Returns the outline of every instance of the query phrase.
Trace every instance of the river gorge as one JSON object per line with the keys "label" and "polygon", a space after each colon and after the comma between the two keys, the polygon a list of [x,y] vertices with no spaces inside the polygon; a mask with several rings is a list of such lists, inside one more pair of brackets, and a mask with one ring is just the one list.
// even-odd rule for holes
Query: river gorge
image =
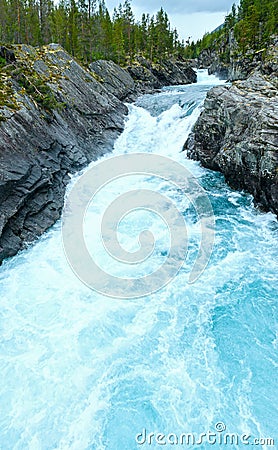
{"label": "river gorge", "polygon": [[[168,436],[169,448],[209,449],[213,445],[206,441],[200,442],[198,436],[211,430],[218,440],[214,448],[220,448],[219,438],[226,433],[248,436],[248,443],[253,444],[258,437],[262,439],[256,448],[267,449],[264,438],[277,438],[277,363],[278,330],[277,325],[277,220],[272,212],[265,213],[256,208],[250,194],[232,190],[226,183],[222,174],[202,167],[200,163],[187,158],[183,146],[201,112],[206,94],[214,86],[223,85],[223,82],[201,70],[196,84],[164,87],[160,92],[141,96],[133,103],[124,106],[129,109],[122,132],[115,142],[113,152],[92,163],[84,172],[111,157],[136,153],[162,155],[184,166],[205,190],[213,209],[215,224],[215,243],[207,267],[193,284],[188,284],[188,274],[197,256],[200,243],[200,228],[194,208],[180,190],[153,176],[122,177],[105,186],[88,208],[84,227],[88,246],[100,264],[115,274],[119,268],[115,260],[111,262],[96,239],[96,229],[106,208],[121,193],[137,189],[147,189],[167,195],[184,217],[188,235],[188,251],[182,268],[171,282],[154,294],[135,299],[108,298],[88,288],[72,273],[63,250],[60,220],[33,244],[2,263],[0,276],[1,302],[1,404],[0,433],[2,450],[105,450],[134,450],[140,448],[160,448],[164,438],[157,439],[158,432]],[[160,218],[148,211],[131,211],[119,228],[119,240],[127,251],[134,251],[134,244],[142,230],[150,229],[157,240],[153,253],[143,266],[143,274],[149,274],[161,262],[169,243],[168,229]],[[195,434],[188,445],[175,445],[175,439],[183,433]],[[246,449],[246,441],[239,440],[224,448]],[[81,173],[72,175],[67,194],[79,179]],[[129,276],[136,276],[138,269],[128,269]],[[150,444],[142,431],[153,436]]]}

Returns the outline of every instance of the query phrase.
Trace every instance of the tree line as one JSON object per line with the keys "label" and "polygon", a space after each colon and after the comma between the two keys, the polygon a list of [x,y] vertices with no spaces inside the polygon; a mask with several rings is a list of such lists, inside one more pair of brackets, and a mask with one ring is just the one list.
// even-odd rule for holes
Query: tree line
{"label": "tree line", "polygon": [[182,55],[184,51],[184,42],[179,40],[177,29],[172,29],[167,13],[161,8],[154,17],[143,13],[141,20],[135,20],[130,1],[126,0],[116,8],[111,16],[103,0],[61,0],[57,3],[52,0],[0,0],[0,42],[8,44],[28,44],[37,46],[55,42],[60,44],[70,53],[84,63],[89,63],[98,59],[111,59],[120,64],[125,64],[132,61],[136,55],[140,55],[154,62],[158,62],[172,55]]}
{"label": "tree line", "polygon": [[224,24],[211,33],[206,33],[203,38],[196,42],[192,42],[185,50],[185,56],[191,58],[197,58],[203,49],[210,49],[221,53],[223,59],[228,63],[229,55],[228,45],[232,30],[236,45],[236,50],[237,54],[245,55],[249,51],[258,51],[264,48],[270,41],[272,36],[278,33],[278,0],[241,0],[238,8],[234,3],[230,14],[226,16]]}

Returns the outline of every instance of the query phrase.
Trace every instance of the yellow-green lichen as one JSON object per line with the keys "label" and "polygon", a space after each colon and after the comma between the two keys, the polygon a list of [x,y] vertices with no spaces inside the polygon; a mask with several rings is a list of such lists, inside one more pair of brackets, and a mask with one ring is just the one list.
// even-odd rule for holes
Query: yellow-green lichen
{"label": "yellow-green lichen", "polygon": [[[4,58],[0,58],[0,107],[6,107],[14,110],[18,109],[23,105],[19,98],[27,94],[33,101],[35,105],[43,108],[49,111],[56,109],[61,110],[65,105],[56,99],[53,91],[48,83],[57,84],[62,76],[63,67],[58,68],[49,62],[46,57],[48,49],[42,49],[36,50],[30,47],[30,52],[27,46],[16,45],[12,46],[12,50],[15,54],[16,60],[8,65]],[[35,69],[35,63],[40,60],[43,62],[47,69],[44,71],[39,71]]]}
{"label": "yellow-green lichen", "polygon": [[[103,81],[105,80],[101,77],[95,72],[91,70],[90,73],[91,76],[97,81],[101,83],[105,82]],[[90,82],[91,80],[89,79],[84,80]]]}

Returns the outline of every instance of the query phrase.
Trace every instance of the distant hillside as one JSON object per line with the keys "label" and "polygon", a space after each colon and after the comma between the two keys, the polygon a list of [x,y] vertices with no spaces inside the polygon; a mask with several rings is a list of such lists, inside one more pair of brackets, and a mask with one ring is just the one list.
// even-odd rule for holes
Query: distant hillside
{"label": "distant hillside", "polygon": [[212,32],[205,34],[203,38],[193,43],[186,48],[185,56],[189,58],[198,58],[203,50],[208,50],[218,52],[222,62],[226,63],[230,62],[231,57],[242,56],[247,54],[251,51],[259,51],[264,49],[273,39],[273,35],[278,34],[278,0],[241,0],[239,7],[233,5],[231,13],[226,17],[225,22]]}

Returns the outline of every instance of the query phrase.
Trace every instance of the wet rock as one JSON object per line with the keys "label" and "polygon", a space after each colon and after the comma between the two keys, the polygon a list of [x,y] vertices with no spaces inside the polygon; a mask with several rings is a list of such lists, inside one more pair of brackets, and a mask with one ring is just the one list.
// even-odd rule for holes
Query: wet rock
{"label": "wet rock", "polygon": [[212,89],[208,94],[204,105],[204,109],[194,127],[184,147],[189,158],[200,161],[205,167],[222,172],[230,185],[236,189],[243,189],[253,195],[256,203],[263,209],[278,214],[278,107],[277,86],[259,73],[255,73],[245,81],[238,81],[229,86],[219,86]]}

